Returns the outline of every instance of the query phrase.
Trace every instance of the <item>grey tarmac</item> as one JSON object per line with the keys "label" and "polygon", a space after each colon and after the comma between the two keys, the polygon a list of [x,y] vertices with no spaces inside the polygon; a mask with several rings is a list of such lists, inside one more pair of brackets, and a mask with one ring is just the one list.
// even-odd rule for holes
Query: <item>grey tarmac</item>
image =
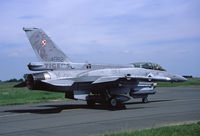
{"label": "grey tarmac", "polygon": [[167,88],[156,88],[157,94],[149,96],[149,103],[145,104],[141,103],[141,99],[134,99],[126,103],[126,109],[118,110],[111,110],[104,107],[98,105],[93,108],[88,107],[85,102],[81,101],[75,101],[69,100],[58,102],[54,102],[35,104],[16,105],[10,106],[0,106],[0,135],[9,136],[56,136],[68,136],[66,135],[81,136],[94,135],[130,130],[135,130],[147,128],[157,127],[169,124],[181,123],[200,120],[200,87],[169,87]]}

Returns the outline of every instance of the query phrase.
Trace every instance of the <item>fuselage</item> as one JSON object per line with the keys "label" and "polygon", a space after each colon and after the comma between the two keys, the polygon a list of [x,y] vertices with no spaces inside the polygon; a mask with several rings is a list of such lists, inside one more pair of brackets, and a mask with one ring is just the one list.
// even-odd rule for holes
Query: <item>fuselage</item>
{"label": "fuselage", "polygon": [[[147,82],[154,82],[158,81],[171,82],[180,82],[185,81],[187,80],[183,77],[166,71],[152,70],[141,68],[106,68],[104,69],[99,69],[93,70],[89,69],[83,70],[78,70],[74,69],[70,70],[58,70],[43,72],[34,74],[30,74],[28,78],[27,77],[27,81],[31,87],[29,88],[32,88],[37,81],[50,81],[59,80],[65,82],[66,84],[65,84],[64,91],[71,91],[73,87],[78,87],[80,89],[85,89],[85,85],[89,88],[95,81],[102,77],[109,77],[118,79],[118,77],[126,79],[131,85],[132,81],[130,80],[129,82],[129,79],[135,79]],[[69,82],[74,81],[79,84],[77,84],[74,86],[71,85],[73,84],[67,84],[68,82],[71,83]],[[84,88],[81,88],[80,84],[84,85]],[[59,86],[59,82],[57,85]],[[63,89],[59,89],[62,90],[63,90]]]}

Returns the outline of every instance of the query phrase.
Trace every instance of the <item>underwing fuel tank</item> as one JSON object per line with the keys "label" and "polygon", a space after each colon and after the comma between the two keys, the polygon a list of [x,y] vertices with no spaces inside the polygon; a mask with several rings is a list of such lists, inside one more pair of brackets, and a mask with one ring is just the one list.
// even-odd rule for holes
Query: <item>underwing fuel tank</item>
{"label": "underwing fuel tank", "polygon": [[147,82],[139,82],[137,86],[137,88],[136,86],[133,90],[132,88],[129,94],[131,96],[134,98],[142,98],[147,95],[155,94],[157,92],[154,90],[157,85],[157,83]]}

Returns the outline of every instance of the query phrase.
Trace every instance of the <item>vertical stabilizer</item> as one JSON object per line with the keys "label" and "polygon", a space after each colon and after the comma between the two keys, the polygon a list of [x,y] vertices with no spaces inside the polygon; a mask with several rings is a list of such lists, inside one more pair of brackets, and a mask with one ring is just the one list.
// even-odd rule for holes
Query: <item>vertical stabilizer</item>
{"label": "vertical stabilizer", "polygon": [[50,37],[47,36],[44,31],[38,28],[23,28],[29,40],[36,55],[40,60],[40,61],[47,62],[71,62],[67,56],[60,50],[50,38]]}

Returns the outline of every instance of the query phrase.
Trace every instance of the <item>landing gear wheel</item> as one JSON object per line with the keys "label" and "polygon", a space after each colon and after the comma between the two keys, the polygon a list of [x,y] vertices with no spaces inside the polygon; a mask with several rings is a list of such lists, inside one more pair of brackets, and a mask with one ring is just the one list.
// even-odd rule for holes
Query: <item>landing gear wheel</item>
{"label": "landing gear wheel", "polygon": [[142,99],[143,104],[144,103],[148,103],[148,99],[149,98],[145,97],[143,98]]}
{"label": "landing gear wheel", "polygon": [[91,107],[95,105],[95,102],[91,100],[87,100],[87,104],[90,108]]}
{"label": "landing gear wheel", "polygon": [[117,107],[118,103],[116,99],[115,98],[111,98],[110,101],[110,106],[113,107]]}

